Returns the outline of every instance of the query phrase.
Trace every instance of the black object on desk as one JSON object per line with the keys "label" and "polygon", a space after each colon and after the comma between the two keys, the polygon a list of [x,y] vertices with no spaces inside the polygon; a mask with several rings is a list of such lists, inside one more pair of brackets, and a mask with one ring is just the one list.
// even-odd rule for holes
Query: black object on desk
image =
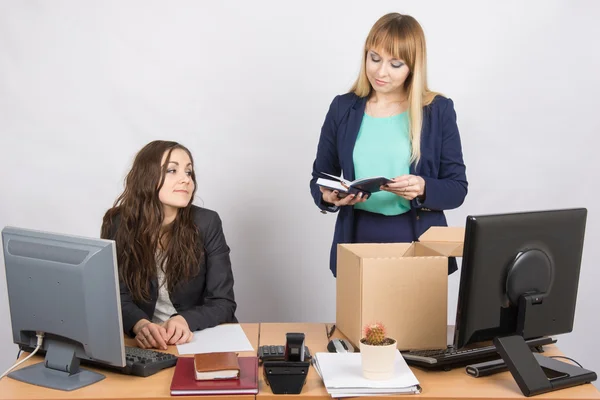
{"label": "black object on desk", "polygon": [[300,394],[305,383],[310,366],[308,349],[304,345],[305,336],[304,333],[286,333],[286,346],[272,346],[279,352],[279,347],[283,347],[284,361],[277,361],[269,360],[265,350],[271,350],[271,346],[262,346],[259,349],[259,355],[263,361],[263,371],[265,379],[274,394]]}
{"label": "black object on desk", "polygon": [[263,364],[264,377],[274,394],[300,394],[305,383],[310,364],[309,362],[279,361],[265,361]]}
{"label": "black object on desk", "polygon": [[[259,362],[270,361],[285,361],[285,346],[281,345],[263,345],[258,348],[258,352]],[[310,361],[312,356],[308,347],[304,346],[304,361]]]}
{"label": "black object on desk", "polygon": [[337,338],[333,338],[335,339],[330,340],[327,346],[327,350],[330,352],[345,353],[349,353],[354,352],[354,348],[350,342],[344,339]]}
{"label": "black object on desk", "polygon": [[[81,364],[101,368],[107,370],[124,374],[142,377],[150,376],[166,368],[175,367],[178,357],[175,355],[149,349],[143,349],[131,346],[124,346],[126,365],[123,367],[107,365],[107,364],[86,359],[80,359]],[[20,350],[27,352],[31,352],[35,349],[29,346],[21,345]],[[40,349],[37,354],[42,355],[46,353],[45,350]],[[15,379],[20,380],[18,374],[10,376]]]}
{"label": "black object on desk", "polygon": [[494,344],[522,392],[526,397],[591,382],[597,379],[596,373],[583,368],[530,352],[524,339],[518,335],[494,338]]}
{"label": "black object on desk", "polygon": [[[450,370],[454,368],[476,363],[499,359],[499,355],[495,345],[489,345],[467,349],[457,350],[451,346],[446,349],[413,351],[402,352],[402,354],[408,364],[427,369],[439,369]],[[551,344],[556,342],[556,339],[549,337],[544,337],[527,340],[526,342],[531,351],[543,352],[542,346]]]}
{"label": "black object on desk", "polygon": [[496,373],[503,372],[508,370],[506,363],[501,359],[494,360],[475,364],[473,364],[466,366],[466,373],[469,375],[477,378],[491,375]]}
{"label": "black object on desk", "polygon": [[334,324],[333,324],[330,329],[327,333],[327,338],[330,339],[331,339],[332,336],[336,329],[336,325]]}
{"label": "black object on desk", "polygon": [[120,369],[121,373],[134,375],[135,376],[146,377],[155,374],[163,369],[172,367],[176,365],[178,357],[172,354],[147,349],[143,349],[135,347],[125,346],[126,364],[125,368]]}

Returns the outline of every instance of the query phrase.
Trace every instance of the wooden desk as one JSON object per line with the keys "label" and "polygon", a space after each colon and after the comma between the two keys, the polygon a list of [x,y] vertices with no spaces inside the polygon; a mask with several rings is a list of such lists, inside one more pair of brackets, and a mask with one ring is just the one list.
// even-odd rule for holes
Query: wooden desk
{"label": "wooden desk", "polygon": [[[5,377],[0,382],[0,399],[25,399],[29,400],[54,399],[147,399],[157,400],[178,398],[170,396],[170,385],[175,368],[168,368],[149,377],[137,377],[111,372],[107,370],[92,368],[85,365],[83,367],[103,374],[107,377],[99,382],[72,392],[68,392],[40,387],[24,383]],[[259,323],[241,325],[253,347],[258,348]],[[198,398],[216,400],[223,400],[224,396],[182,396],[181,399]],[[35,356],[18,368],[44,361],[42,356]],[[253,400],[255,395],[242,395],[235,398]],[[167,352],[177,354],[176,346],[169,346]],[[257,352],[243,352],[239,355],[255,356]],[[134,339],[126,339],[126,345],[134,346]]]}
{"label": "wooden desk", "polygon": [[[482,378],[474,378],[467,375],[462,367],[449,371],[433,372],[411,367],[422,387],[422,393],[413,398],[417,400],[432,399],[438,400],[453,399],[466,399],[470,400],[491,399],[500,400],[525,398],[509,372],[505,372]],[[326,332],[330,325],[320,324],[264,324],[260,324],[260,336],[259,345],[285,343],[285,332],[304,332],[306,336],[306,343],[313,355],[317,352],[326,351],[327,339]],[[577,399],[600,399],[600,393],[591,383],[532,397],[537,400],[556,399],[572,400]],[[309,399],[331,399],[316,371],[311,367],[304,387],[300,396]],[[274,395],[264,380],[261,367],[259,371],[259,393],[256,400],[289,399],[289,395]],[[412,395],[398,395],[400,396],[370,397],[361,397],[361,399],[374,399],[388,400],[392,398],[412,399]],[[562,355],[555,345],[545,346],[547,355]],[[337,329],[332,337],[345,338]]]}
{"label": "wooden desk", "polygon": [[[7,378],[0,381],[0,399],[26,399],[31,400],[54,399],[84,399],[89,400],[112,399],[146,399],[150,400],[173,399],[169,390],[174,368],[167,369],[147,378],[134,377],[98,369],[90,368],[106,375],[105,380],[73,392],[66,392],[38,387]],[[363,398],[384,400],[397,399],[436,400],[455,399],[481,400],[488,399],[500,400],[524,398],[511,375],[506,372],[483,378],[475,379],[465,374],[463,367],[447,372],[430,372],[412,367],[414,372],[420,382],[423,389],[422,393],[416,396],[408,395]],[[289,332],[303,332],[306,336],[306,344],[312,353],[325,352],[328,341],[326,332],[330,325],[319,323],[263,323],[259,324],[241,324],[252,345],[258,350],[258,345],[285,343],[285,334]],[[535,400],[560,399],[570,400],[589,399],[600,400],[600,392],[593,386],[589,384],[535,396]],[[316,371],[311,367],[302,391],[299,397],[303,399],[331,399]],[[256,400],[290,399],[290,395],[274,395],[264,379],[261,366],[259,370],[259,393]],[[224,400],[228,396],[180,396],[182,400],[192,398],[214,400]],[[554,346],[547,346],[547,355],[560,355],[559,350]],[[36,356],[23,366],[43,361],[41,356]],[[254,399],[254,395],[230,396],[237,399]],[[170,346],[167,352],[176,353],[176,346]],[[337,329],[333,337],[344,337]],[[253,351],[241,355],[256,355]],[[133,341],[129,339],[127,344],[131,345]]]}

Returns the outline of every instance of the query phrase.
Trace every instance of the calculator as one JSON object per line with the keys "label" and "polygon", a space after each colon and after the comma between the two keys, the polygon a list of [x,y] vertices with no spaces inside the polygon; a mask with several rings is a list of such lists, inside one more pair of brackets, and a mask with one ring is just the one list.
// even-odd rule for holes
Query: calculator
{"label": "calculator", "polygon": [[[259,347],[258,352],[258,356],[260,361],[285,361],[285,346],[281,345],[264,345]],[[310,361],[311,355],[307,346],[304,346],[304,361]]]}

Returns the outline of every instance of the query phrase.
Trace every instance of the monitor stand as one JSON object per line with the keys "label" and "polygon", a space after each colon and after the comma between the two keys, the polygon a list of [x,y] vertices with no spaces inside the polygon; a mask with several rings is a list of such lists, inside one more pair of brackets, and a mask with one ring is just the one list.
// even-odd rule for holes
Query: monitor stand
{"label": "monitor stand", "polygon": [[494,338],[495,348],[504,361],[523,394],[527,397],[591,382],[597,379],[596,373],[577,366],[538,354],[533,354],[521,335]]}
{"label": "monitor stand", "polygon": [[75,345],[58,342],[51,342],[46,353],[45,361],[13,372],[8,375],[12,378],[24,382],[39,386],[66,391],[72,391],[89,385],[97,382],[105,378],[105,376],[95,372],[80,368],[79,361],[75,354]]}

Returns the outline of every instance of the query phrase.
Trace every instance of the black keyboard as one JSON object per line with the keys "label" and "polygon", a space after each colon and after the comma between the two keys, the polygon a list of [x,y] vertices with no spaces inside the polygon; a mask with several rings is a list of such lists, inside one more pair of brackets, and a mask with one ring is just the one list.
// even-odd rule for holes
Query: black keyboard
{"label": "black keyboard", "polygon": [[143,377],[152,375],[163,369],[175,366],[177,361],[177,356],[167,353],[134,347],[125,346],[126,366],[118,369],[121,373]]}
{"label": "black keyboard", "polygon": [[[143,349],[129,346],[125,346],[125,357],[126,365],[123,367],[109,365],[96,361],[85,359],[80,359],[81,364],[95,367],[134,376],[145,377],[155,374],[163,369],[175,366],[177,362],[178,357],[175,355],[148,349]],[[20,344],[20,350],[31,353],[34,348]],[[44,350],[40,349],[37,354],[40,355],[46,354]]]}
{"label": "black keyboard", "polygon": [[[424,350],[401,352],[407,364],[429,369],[444,369],[449,370],[453,368],[471,364],[500,358],[493,344],[488,346],[478,347],[470,349],[457,350],[450,346],[446,349],[432,350]],[[531,339],[526,341],[530,348],[539,352],[543,352],[541,346],[555,343],[556,339],[545,337],[541,338]]]}

